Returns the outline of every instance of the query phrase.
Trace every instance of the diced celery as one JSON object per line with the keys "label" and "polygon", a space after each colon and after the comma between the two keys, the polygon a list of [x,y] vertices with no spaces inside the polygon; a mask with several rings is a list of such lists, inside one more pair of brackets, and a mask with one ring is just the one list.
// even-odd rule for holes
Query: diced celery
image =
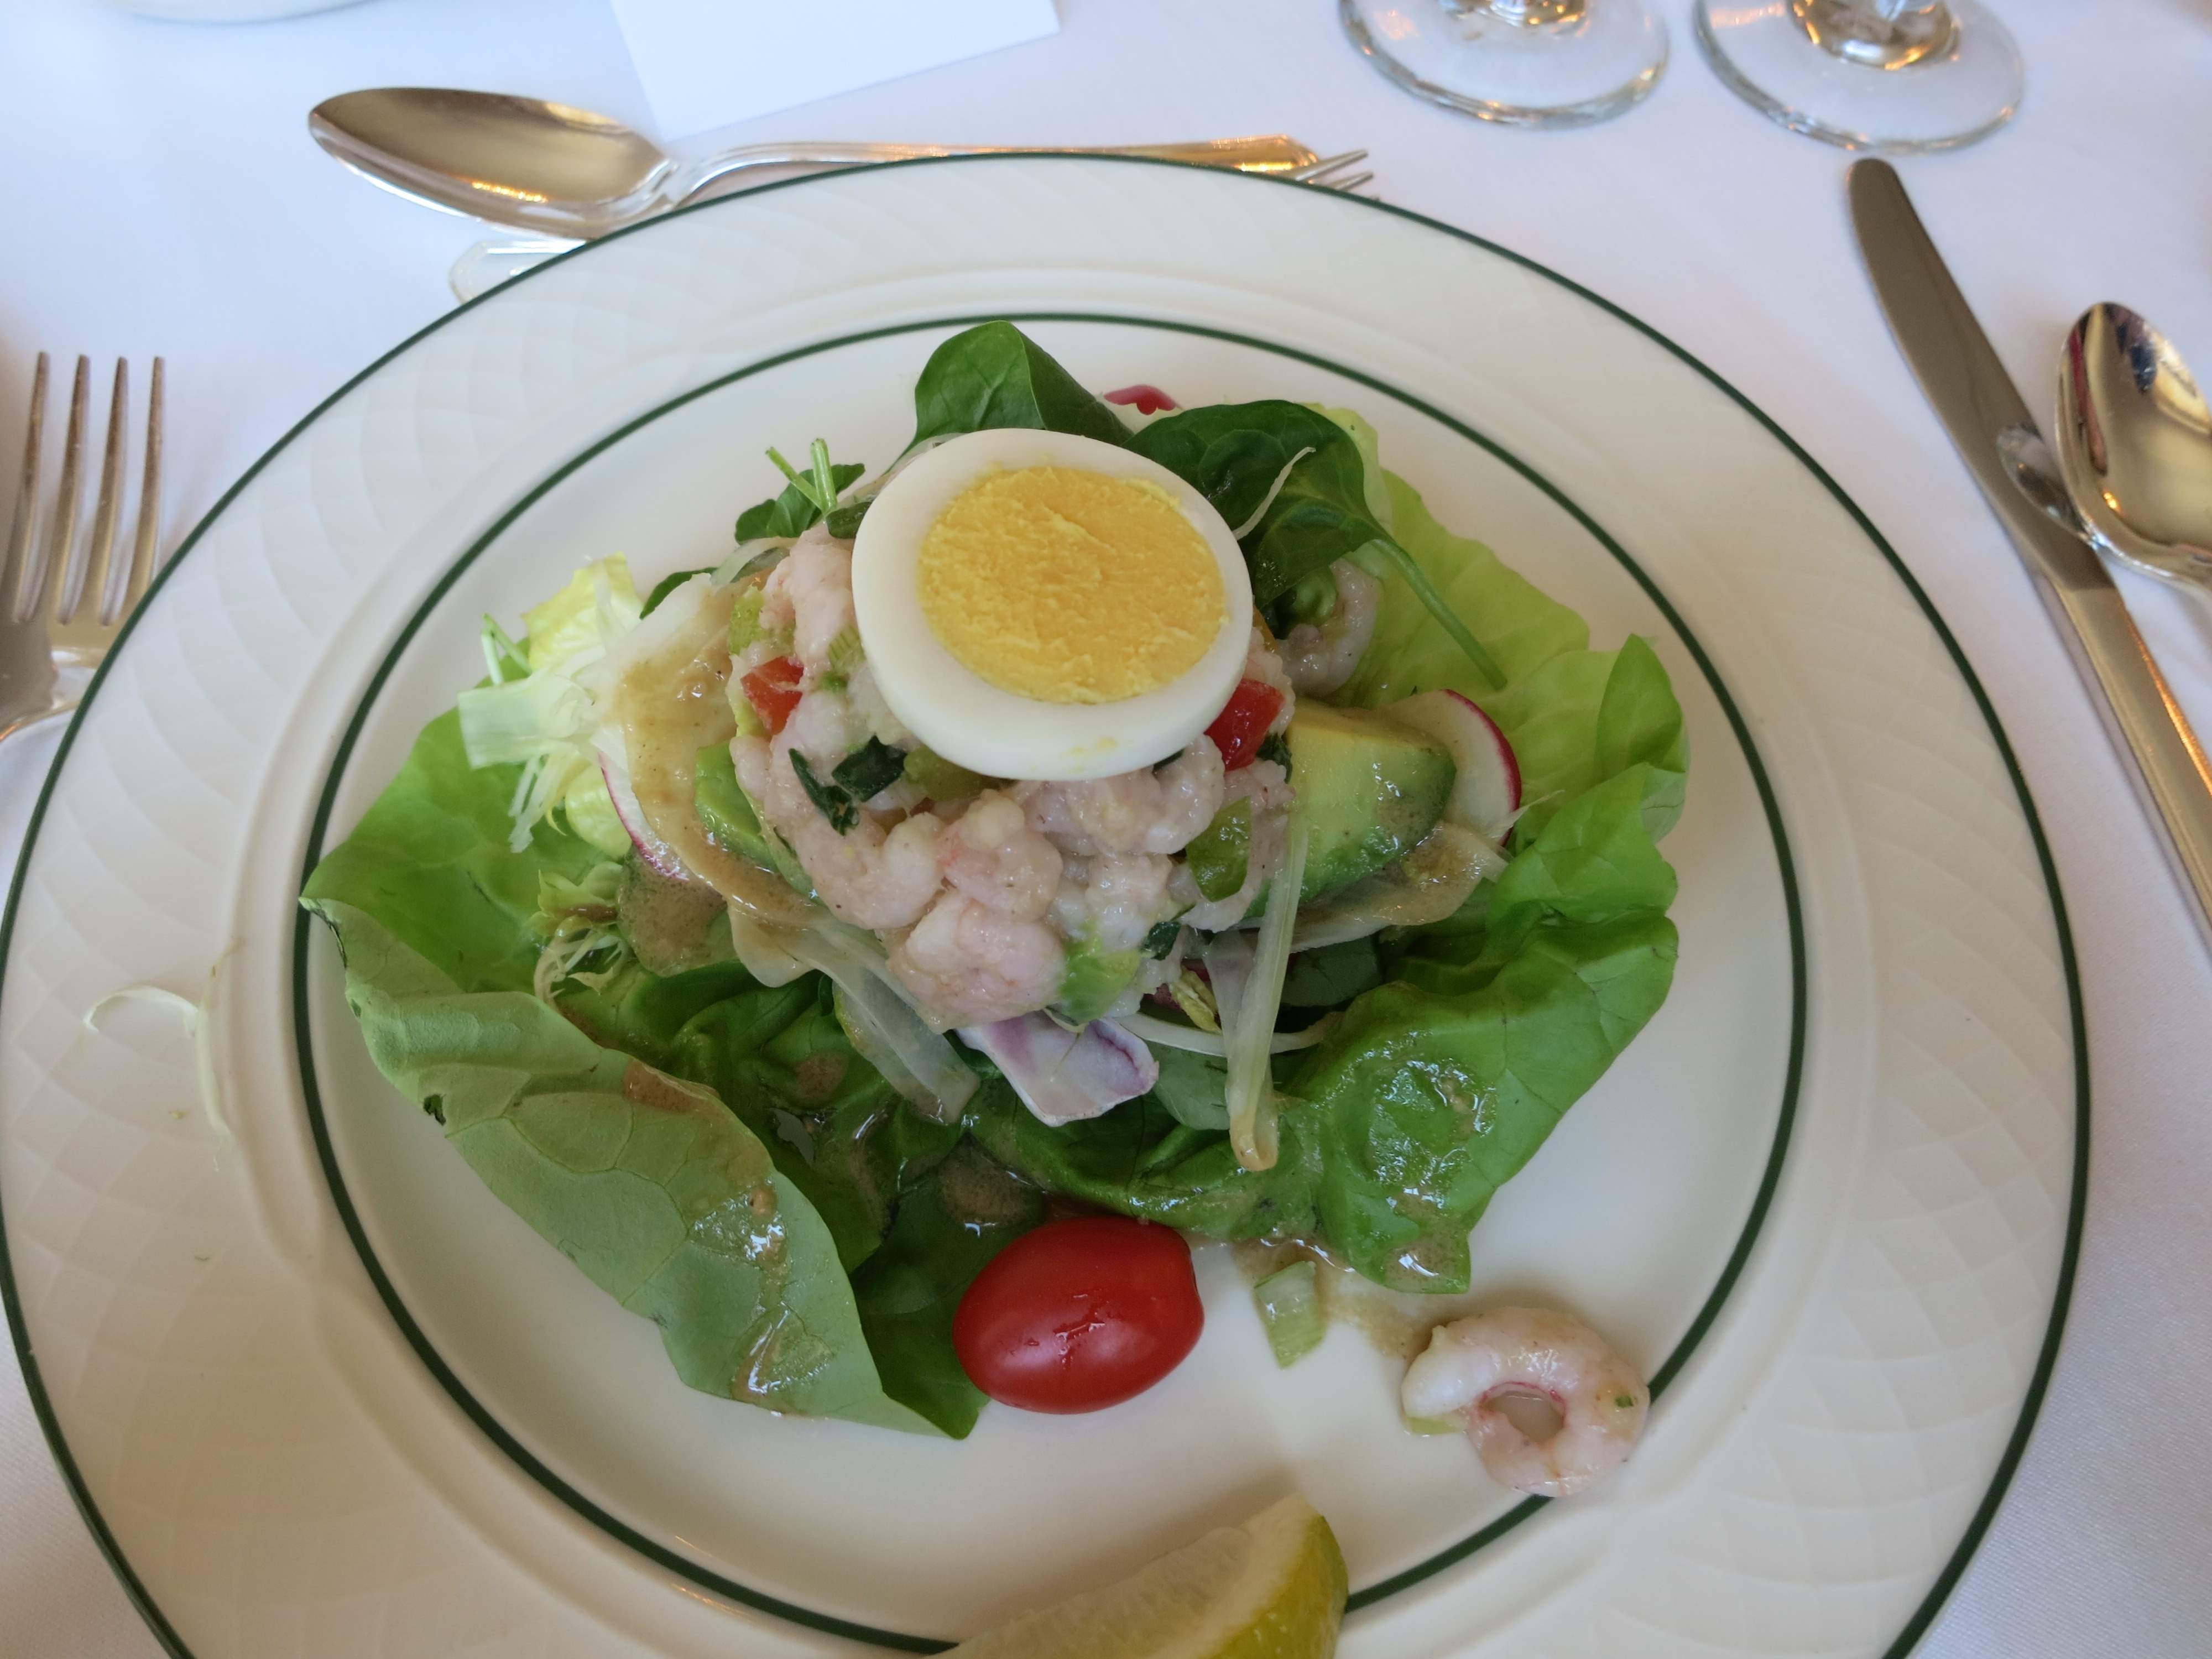
{"label": "diced celery", "polygon": [[932,801],[963,800],[978,793],[986,781],[981,776],[948,761],[924,747],[917,746],[907,753],[903,769],[906,778],[921,788]]}
{"label": "diced celery", "polygon": [[1186,848],[1185,855],[1189,872],[1200,893],[1210,902],[1229,898],[1242,889],[1247,878],[1253,818],[1250,798],[1242,797],[1224,806]]}
{"label": "diced celery", "polygon": [[1309,1259],[1297,1261],[1257,1282],[1253,1293],[1278,1366],[1286,1368],[1319,1346],[1326,1334],[1327,1319],[1321,1304],[1316,1262]]}

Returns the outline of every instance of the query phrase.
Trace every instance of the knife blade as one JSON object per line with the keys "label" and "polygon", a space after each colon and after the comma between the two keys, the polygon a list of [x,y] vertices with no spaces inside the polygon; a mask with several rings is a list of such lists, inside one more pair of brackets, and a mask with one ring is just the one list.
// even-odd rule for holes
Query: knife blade
{"label": "knife blade", "polygon": [[2212,947],[2212,765],[2147,648],[2099,554],[2080,533],[2034,499],[2019,475],[2022,457],[2044,453],[2036,424],[1918,217],[1893,167],[1867,159],[1851,167],[1848,188],[1854,227],[1875,290],[1899,348],[2025,565],[2118,745],[2130,762],[2130,773],[2162,839],[2176,878],[2195,900],[2197,920],[2208,947]]}

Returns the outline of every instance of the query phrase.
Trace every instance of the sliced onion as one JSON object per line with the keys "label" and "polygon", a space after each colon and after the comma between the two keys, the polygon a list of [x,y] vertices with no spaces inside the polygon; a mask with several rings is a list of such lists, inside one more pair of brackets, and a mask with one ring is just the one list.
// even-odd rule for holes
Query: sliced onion
{"label": "sliced onion", "polygon": [[1158,1081],[1159,1064],[1146,1044],[1109,1019],[1096,1019],[1072,1031],[1042,1012],[1032,1012],[981,1026],[962,1028],[960,1036],[997,1064],[1025,1106],[1040,1121],[1053,1127],[1097,1117],[1118,1104],[1148,1092]]}
{"label": "sliced onion", "polygon": [[741,966],[763,986],[773,988],[792,982],[811,969],[786,947],[785,932],[758,921],[741,903],[732,900],[728,908],[728,919],[733,946]]}
{"label": "sliced onion", "polygon": [[1291,949],[1303,951],[1369,936],[1387,927],[1415,927],[1443,921],[1464,905],[1478,882],[1503,870],[1507,860],[1503,850],[1480,833],[1463,825],[1440,822],[1422,842],[1401,859],[1322,902],[1304,907],[1292,935]]}
{"label": "sliced onion", "polygon": [[797,961],[825,975],[839,990],[838,1013],[856,1050],[882,1073],[893,1088],[925,1115],[941,1122],[956,1122],[980,1081],[943,1035],[933,1029],[891,981],[872,937],[825,918],[812,927],[776,938],[775,942]]}
{"label": "sliced onion", "polygon": [[757,538],[738,544],[731,556],[712,573],[712,584],[718,587],[729,586],[754,573],[773,568],[793,544],[794,538]]}

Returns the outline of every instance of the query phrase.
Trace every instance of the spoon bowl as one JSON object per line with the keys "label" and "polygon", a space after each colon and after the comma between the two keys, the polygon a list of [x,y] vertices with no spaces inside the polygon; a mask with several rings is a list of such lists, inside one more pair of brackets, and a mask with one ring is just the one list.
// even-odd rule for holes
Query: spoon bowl
{"label": "spoon bowl", "polygon": [[2127,307],[2107,302],[2086,311],[2069,335],[2058,375],[2057,442],[2061,475],[2084,528],[2100,547],[2149,574],[2212,594],[2212,413],[2180,355],[2153,325]]}
{"label": "spoon bowl", "polygon": [[452,212],[586,240],[673,204],[690,186],[677,186],[679,164],[652,141],[613,118],[562,104],[526,97],[441,88],[391,88],[353,92],[325,100],[309,113],[309,133],[331,155],[371,180],[419,202]]}

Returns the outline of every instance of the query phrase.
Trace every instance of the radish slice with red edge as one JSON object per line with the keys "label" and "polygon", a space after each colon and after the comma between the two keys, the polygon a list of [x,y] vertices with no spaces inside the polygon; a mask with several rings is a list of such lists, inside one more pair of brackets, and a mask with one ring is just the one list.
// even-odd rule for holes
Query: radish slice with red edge
{"label": "radish slice with red edge", "polygon": [[1458,692],[1441,689],[1403,700],[1378,711],[1441,744],[1454,760],[1457,773],[1444,814],[1448,820],[1461,823],[1502,846],[1522,806],[1522,780],[1517,758],[1502,731],[1478,705]]}

